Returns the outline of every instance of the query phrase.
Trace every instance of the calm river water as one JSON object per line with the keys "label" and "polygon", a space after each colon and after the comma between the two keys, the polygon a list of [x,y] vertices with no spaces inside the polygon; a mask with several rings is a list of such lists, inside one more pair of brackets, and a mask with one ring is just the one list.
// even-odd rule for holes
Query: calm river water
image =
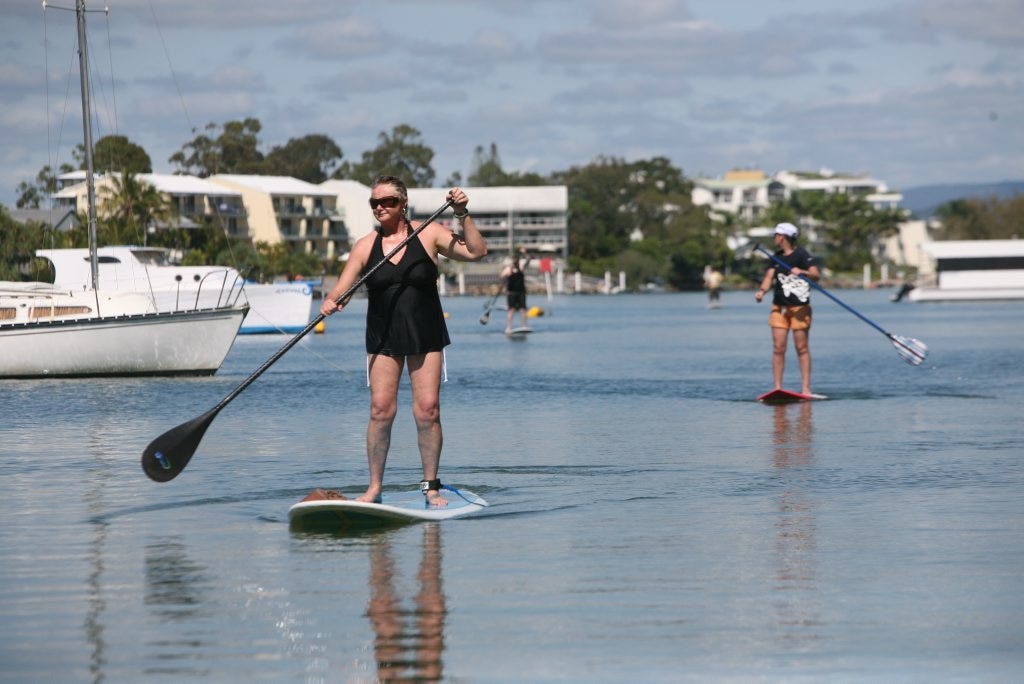
{"label": "calm river water", "polygon": [[[888,330],[925,341],[932,351],[923,367],[905,365],[888,339],[820,294],[815,295],[814,386],[828,401],[772,408],[752,400],[771,385],[767,305],[755,305],[751,293],[726,293],[720,310],[707,310],[703,294],[530,297],[548,311],[523,342],[505,339],[501,311],[481,326],[483,298],[445,299],[453,339],[442,396],[445,436],[441,478],[487,497],[492,506],[472,518],[349,535],[291,533],[286,509],[317,485],[357,493],[366,485],[364,443],[367,403],[362,346],[364,304],[331,319],[325,335],[309,335],[218,415],[185,473],[167,485],[149,482],[138,467],[141,451],[155,436],[208,410],[283,344],[286,337],[242,337],[214,378],[0,382],[0,676],[6,681],[145,682],[366,682],[404,678],[466,682],[1019,681],[1024,663],[1024,304],[890,304],[886,291],[836,291],[837,295]],[[414,487],[420,476],[407,391],[403,390],[387,477],[390,488]],[[799,389],[795,358],[790,354],[786,386]]]}

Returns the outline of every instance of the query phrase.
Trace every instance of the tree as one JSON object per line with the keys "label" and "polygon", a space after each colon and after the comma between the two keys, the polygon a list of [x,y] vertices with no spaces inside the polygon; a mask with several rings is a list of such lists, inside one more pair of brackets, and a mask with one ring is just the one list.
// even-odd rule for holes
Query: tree
{"label": "tree", "polygon": [[1024,223],[1024,193],[1004,199],[993,197],[988,200],[976,199],[959,199],[948,202],[937,209],[935,216],[941,220],[941,227],[937,232],[937,237],[944,240],[959,239],[1010,239],[1020,237]]}
{"label": "tree", "polygon": [[[38,173],[33,183],[22,181],[16,189],[19,194],[16,204],[16,208],[40,208],[46,199],[57,191],[57,179],[50,166],[46,164]],[[61,165],[59,173],[67,173],[74,170],[72,166],[66,163]]]}
{"label": "tree", "polygon": [[379,144],[376,148],[363,152],[361,161],[356,164],[343,163],[334,174],[333,178],[352,179],[371,186],[378,175],[391,175],[399,177],[410,187],[430,187],[435,177],[435,172],[431,165],[434,154],[433,150],[423,143],[420,131],[406,124],[393,127],[390,137],[387,132],[381,132],[378,137]]}
{"label": "tree", "polygon": [[629,225],[624,211],[628,166],[622,159],[600,157],[586,166],[572,168],[555,174],[556,182],[569,186],[569,240],[573,248],[572,258],[581,262],[609,257],[627,248],[633,226]]}
{"label": "tree", "polygon": [[[126,172],[135,174],[144,173],[152,173],[152,162],[147,152],[140,146],[130,141],[125,135],[109,135],[101,138],[94,143],[93,161],[94,171],[98,173],[105,173],[110,172],[117,173]],[[79,165],[79,169],[86,169],[85,152],[84,143],[79,143],[72,153]]]}
{"label": "tree", "polygon": [[596,276],[609,269],[626,270],[631,282],[641,284],[649,280],[667,281],[677,288],[700,288],[703,266],[708,263],[725,264],[730,254],[723,235],[719,235],[704,209],[694,206],[690,198],[691,184],[668,159],[660,157],[628,163],[620,159],[601,157],[585,167],[576,167],[553,175],[553,180],[569,186],[569,220],[570,244],[574,246],[569,265]]}
{"label": "tree", "polygon": [[25,266],[34,256],[34,251],[38,238],[37,233],[41,230],[40,226],[33,227],[14,220],[3,205],[0,205],[0,280],[19,281],[23,279],[23,270]]}
{"label": "tree", "polygon": [[[479,145],[475,148],[471,171],[467,179],[467,183],[472,186],[481,187],[511,186],[532,186],[549,185],[550,181],[539,174],[533,173],[507,172],[502,168],[497,146],[493,141],[486,152],[483,147]],[[455,185],[459,182],[449,183]]]}
{"label": "tree", "polygon": [[299,138],[291,138],[284,146],[274,146],[264,159],[264,172],[271,175],[291,176],[317,185],[328,179],[341,160],[343,154],[340,148],[328,135],[314,134]]}
{"label": "tree", "polygon": [[467,179],[469,185],[479,187],[491,187],[505,185],[506,175],[502,168],[496,143],[492,142],[487,153],[481,144],[475,148],[472,166]]}
{"label": "tree", "polygon": [[803,192],[794,192],[789,201],[789,209],[798,217],[807,217],[818,224],[818,230],[825,247],[825,256],[831,269],[841,271],[858,270],[863,264],[873,262],[873,249],[879,241],[897,232],[903,217],[900,211],[875,209],[862,196],[843,193]]}
{"label": "tree", "polygon": [[101,189],[97,208],[103,213],[104,241],[108,244],[117,244],[133,240],[145,241],[146,230],[151,223],[167,223],[175,214],[169,201],[150,184],[139,180],[135,173],[123,173],[111,176],[112,185]]}
{"label": "tree", "polygon": [[219,173],[257,174],[261,172],[264,159],[262,153],[258,149],[259,142],[257,136],[262,127],[258,119],[247,118],[243,121],[230,121],[224,124],[222,128],[212,122],[205,127],[207,134],[198,135],[170,157],[168,161],[178,166],[181,173],[195,175],[204,178]]}

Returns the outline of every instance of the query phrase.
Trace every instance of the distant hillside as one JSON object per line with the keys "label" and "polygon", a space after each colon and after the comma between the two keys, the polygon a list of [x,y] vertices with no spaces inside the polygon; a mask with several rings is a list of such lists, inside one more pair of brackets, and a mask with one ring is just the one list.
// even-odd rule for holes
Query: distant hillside
{"label": "distant hillside", "polygon": [[902,191],[904,197],[902,207],[913,212],[916,218],[929,218],[937,207],[950,201],[969,198],[988,199],[994,196],[1004,199],[1024,192],[1024,181],[1006,181],[993,183],[933,185],[910,188]]}

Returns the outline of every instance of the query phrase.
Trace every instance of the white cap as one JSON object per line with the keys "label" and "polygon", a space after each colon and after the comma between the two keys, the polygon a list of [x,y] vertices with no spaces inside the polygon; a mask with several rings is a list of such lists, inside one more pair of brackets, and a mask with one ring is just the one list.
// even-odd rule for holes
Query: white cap
{"label": "white cap", "polygon": [[783,235],[794,239],[798,234],[798,230],[796,226],[791,223],[785,222],[783,223],[779,223],[775,228],[774,233]]}

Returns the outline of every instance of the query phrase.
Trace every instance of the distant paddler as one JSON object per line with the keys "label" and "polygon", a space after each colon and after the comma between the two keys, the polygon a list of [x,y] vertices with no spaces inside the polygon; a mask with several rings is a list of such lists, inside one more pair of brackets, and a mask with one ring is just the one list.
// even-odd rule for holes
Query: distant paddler
{"label": "distant paddler", "polygon": [[[512,331],[512,322],[516,310],[520,313],[522,328],[528,328],[528,322],[527,291],[525,277],[525,271],[531,258],[524,246],[520,246],[518,252],[513,254],[511,263],[502,270],[500,277],[504,282],[507,295],[507,309],[505,333],[509,335]],[[521,263],[520,256],[526,257]]]}

